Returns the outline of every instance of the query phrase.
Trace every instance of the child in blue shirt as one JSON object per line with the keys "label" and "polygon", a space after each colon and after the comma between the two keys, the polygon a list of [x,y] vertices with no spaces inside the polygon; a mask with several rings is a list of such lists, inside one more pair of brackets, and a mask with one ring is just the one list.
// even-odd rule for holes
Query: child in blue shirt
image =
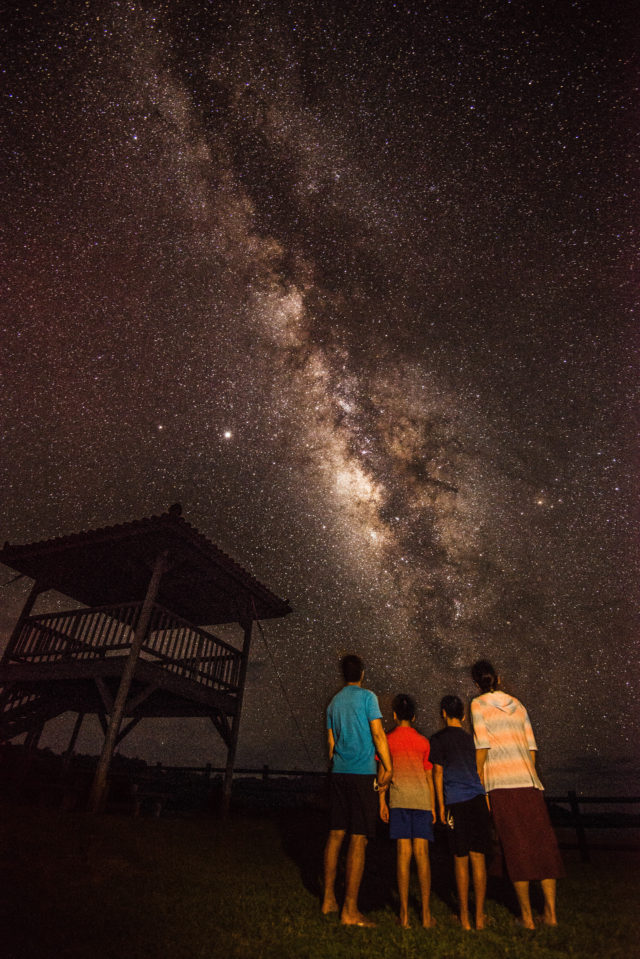
{"label": "child in blue shirt", "polygon": [[478,775],[476,761],[476,752],[473,737],[461,727],[465,716],[463,704],[457,696],[449,695],[441,699],[440,710],[445,727],[431,737],[431,755],[440,822],[452,826],[452,840],[461,924],[465,929],[471,929],[468,905],[469,875],[469,859],[471,864],[475,897],[475,929],[483,929],[485,925],[484,905],[486,892],[486,857],[491,851],[491,826],[486,794]]}

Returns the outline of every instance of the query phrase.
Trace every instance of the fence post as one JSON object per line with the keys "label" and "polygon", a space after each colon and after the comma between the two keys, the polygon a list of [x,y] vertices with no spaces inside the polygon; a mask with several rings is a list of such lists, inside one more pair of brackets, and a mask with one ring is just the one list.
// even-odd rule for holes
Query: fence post
{"label": "fence post", "polygon": [[587,842],[585,830],[582,824],[578,800],[575,790],[569,790],[568,795],[569,802],[574,821],[580,853],[581,861],[586,863],[590,863],[590,855]]}

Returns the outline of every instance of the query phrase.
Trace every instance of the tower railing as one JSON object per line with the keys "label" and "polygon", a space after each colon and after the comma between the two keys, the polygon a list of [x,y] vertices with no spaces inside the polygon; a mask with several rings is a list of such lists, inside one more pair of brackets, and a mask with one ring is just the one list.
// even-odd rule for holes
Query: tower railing
{"label": "tower railing", "polygon": [[[128,603],[117,605],[73,610],[33,616],[26,618],[7,662],[50,663],[96,660],[125,655],[131,646],[143,603]],[[165,670],[209,688],[234,691],[239,687],[241,655],[239,650],[210,633],[195,626],[159,605],[154,605],[149,627],[141,649],[140,658],[155,662]]]}

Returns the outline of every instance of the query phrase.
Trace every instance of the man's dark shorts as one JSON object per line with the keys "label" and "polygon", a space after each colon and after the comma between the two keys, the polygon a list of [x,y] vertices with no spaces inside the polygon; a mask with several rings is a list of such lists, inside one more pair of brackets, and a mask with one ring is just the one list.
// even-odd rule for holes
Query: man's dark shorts
{"label": "man's dark shorts", "polygon": [[344,830],[352,834],[375,837],[379,811],[378,793],[374,790],[375,775],[331,773],[329,787],[330,830]]}
{"label": "man's dark shorts", "polygon": [[454,855],[460,857],[466,856],[471,852],[477,852],[489,856],[492,850],[491,821],[485,795],[479,795],[469,800],[449,805],[447,809],[453,820],[453,828],[450,832],[450,848]]}

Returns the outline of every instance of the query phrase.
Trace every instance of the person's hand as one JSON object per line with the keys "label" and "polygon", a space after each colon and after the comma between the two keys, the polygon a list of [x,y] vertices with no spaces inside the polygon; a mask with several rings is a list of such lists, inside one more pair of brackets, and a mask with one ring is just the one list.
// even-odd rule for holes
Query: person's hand
{"label": "person's hand", "polygon": [[381,820],[385,823],[389,823],[390,815],[388,806],[385,801],[385,803],[381,805],[380,810],[380,816]]}
{"label": "person's hand", "polygon": [[439,817],[439,822],[446,827],[447,823],[445,816],[444,811],[441,811]]}
{"label": "person's hand", "polygon": [[391,781],[392,777],[392,770],[385,770],[378,774],[378,787],[383,788],[387,786]]}

